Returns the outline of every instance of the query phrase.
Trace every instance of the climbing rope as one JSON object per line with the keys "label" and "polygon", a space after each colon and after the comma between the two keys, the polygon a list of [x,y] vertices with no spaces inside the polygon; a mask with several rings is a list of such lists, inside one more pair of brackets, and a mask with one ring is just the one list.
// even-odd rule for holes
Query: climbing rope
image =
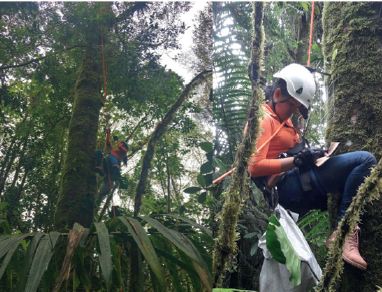
{"label": "climbing rope", "polygon": [[108,70],[107,65],[105,61],[104,46],[104,44],[103,35],[101,31],[101,61],[102,65],[103,83],[103,96],[104,102],[106,101],[107,93],[107,86]]}
{"label": "climbing rope", "polygon": [[312,44],[313,35],[314,13],[314,1],[312,1],[311,15],[310,24],[310,33],[309,40],[308,53],[307,51],[308,57],[307,62],[307,66],[310,66],[310,60]]}

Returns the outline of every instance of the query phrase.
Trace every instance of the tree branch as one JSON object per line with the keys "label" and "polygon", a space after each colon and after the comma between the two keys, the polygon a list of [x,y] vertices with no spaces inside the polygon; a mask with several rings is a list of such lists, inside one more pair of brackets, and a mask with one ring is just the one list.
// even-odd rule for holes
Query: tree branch
{"label": "tree branch", "polygon": [[0,66],[0,70],[4,70],[12,68],[16,68],[26,66],[36,62],[38,62],[42,60],[47,58],[52,55],[58,54],[58,53],[74,49],[75,48],[83,47],[85,46],[78,45],[77,46],[69,47],[68,48],[53,52],[50,54],[33,59],[30,60],[23,63],[17,64],[8,65]]}
{"label": "tree branch", "polygon": [[195,87],[208,77],[212,75],[212,70],[207,70],[202,72],[195,76],[189,84],[187,84],[185,88],[176,101],[169,110],[166,114],[162,121],[159,122],[150,137],[145,155],[144,155],[142,164],[142,168],[139,182],[138,182],[136,190],[134,212],[134,216],[138,215],[141,205],[142,198],[146,190],[146,186],[147,182],[152,159],[154,155],[155,149],[157,143],[166,131],[168,126],[174,118],[176,113]]}

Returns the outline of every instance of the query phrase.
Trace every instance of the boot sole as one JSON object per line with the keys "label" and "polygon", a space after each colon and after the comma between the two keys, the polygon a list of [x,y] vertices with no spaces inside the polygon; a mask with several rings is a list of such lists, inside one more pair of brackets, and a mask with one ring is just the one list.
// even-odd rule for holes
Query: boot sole
{"label": "boot sole", "polygon": [[351,260],[343,255],[342,256],[343,260],[349,264],[357,268],[362,270],[366,270],[367,269],[367,265],[366,267],[359,264]]}

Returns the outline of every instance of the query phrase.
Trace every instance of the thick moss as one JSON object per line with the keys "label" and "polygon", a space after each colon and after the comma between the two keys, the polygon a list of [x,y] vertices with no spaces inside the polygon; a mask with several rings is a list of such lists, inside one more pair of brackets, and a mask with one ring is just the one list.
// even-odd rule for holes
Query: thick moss
{"label": "thick moss", "polygon": [[[382,71],[382,29],[380,13],[381,4],[377,2],[327,2],[324,6],[323,24],[324,30],[324,51],[327,69],[331,75],[328,81],[329,89],[329,98],[327,140],[341,142],[340,151],[366,150],[372,152],[379,159],[382,155],[381,143],[382,139],[382,84],[379,79]],[[325,272],[324,283],[321,289],[325,291],[375,291],[377,285],[382,286],[382,247],[380,243],[382,239],[382,202],[380,198],[380,182],[373,188],[365,189],[365,185],[361,187],[357,196],[348,212],[343,226],[352,228],[357,222],[362,221],[362,234],[360,244],[361,253],[368,263],[368,272],[362,272],[346,265],[342,275],[343,266],[339,244],[329,259]],[[380,170],[374,176],[374,181],[380,178]]]}
{"label": "thick moss", "polygon": [[75,87],[74,104],[69,129],[67,156],[65,161],[58,203],[55,218],[55,224],[58,229],[70,229],[76,221],[85,227],[89,227],[93,219],[94,199],[96,192],[96,181],[94,169],[94,153],[96,146],[96,136],[98,128],[98,122],[101,105],[100,92],[99,65],[94,57],[99,55],[96,49],[87,48]]}

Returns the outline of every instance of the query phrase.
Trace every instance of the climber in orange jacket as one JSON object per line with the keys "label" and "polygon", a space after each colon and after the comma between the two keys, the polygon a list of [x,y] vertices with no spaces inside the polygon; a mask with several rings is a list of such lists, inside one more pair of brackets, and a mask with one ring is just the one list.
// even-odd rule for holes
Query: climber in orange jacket
{"label": "climber in orange jacket", "polygon": [[[314,164],[319,157],[326,155],[324,150],[305,148],[298,131],[294,127],[290,119],[293,114],[298,112],[306,116],[316,90],[316,85],[312,73],[302,65],[296,64],[290,64],[275,74],[276,80],[270,94],[270,99],[264,107],[264,116],[260,124],[260,132],[255,146],[260,151],[254,151],[248,161],[248,171],[255,183],[261,188],[276,185],[279,203],[284,207],[300,214],[304,214],[311,209],[327,209],[327,193],[340,191],[342,195],[337,218],[337,222],[342,218],[356,193],[358,188],[369,174],[371,167],[376,164],[376,159],[371,153],[364,151],[349,152],[332,157],[319,167]],[[358,227],[346,236],[342,256],[347,263],[363,270],[367,268],[367,264],[360,254],[358,247]],[[329,244],[334,241],[336,235],[335,231],[329,238],[327,242]]]}

